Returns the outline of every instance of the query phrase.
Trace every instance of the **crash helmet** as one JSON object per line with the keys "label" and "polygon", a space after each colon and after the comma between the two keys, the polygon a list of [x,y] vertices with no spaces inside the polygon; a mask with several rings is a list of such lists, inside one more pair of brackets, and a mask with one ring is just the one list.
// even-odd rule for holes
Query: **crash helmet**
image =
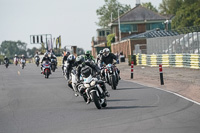
{"label": "crash helmet", "polygon": [[90,51],[86,51],[85,54],[88,58],[90,55]]}
{"label": "crash helmet", "polygon": [[24,57],[24,54],[22,54],[22,57]]}
{"label": "crash helmet", "polygon": [[15,57],[17,57],[17,54],[15,54]]}
{"label": "crash helmet", "polygon": [[108,48],[104,48],[103,50],[103,54],[106,58],[110,53],[110,50]]}
{"label": "crash helmet", "polygon": [[77,65],[78,64],[82,64],[85,60],[85,58],[81,55],[77,57],[76,60]]}
{"label": "crash helmet", "polygon": [[48,57],[48,53],[45,53],[44,56],[47,57]]}
{"label": "crash helmet", "polygon": [[73,60],[74,62],[76,58],[75,57],[75,56],[72,54],[68,56],[67,61],[72,62]]}
{"label": "crash helmet", "polygon": [[6,58],[6,56],[3,57]]}
{"label": "crash helmet", "polygon": [[100,50],[99,53],[101,56],[103,54],[103,50]]}

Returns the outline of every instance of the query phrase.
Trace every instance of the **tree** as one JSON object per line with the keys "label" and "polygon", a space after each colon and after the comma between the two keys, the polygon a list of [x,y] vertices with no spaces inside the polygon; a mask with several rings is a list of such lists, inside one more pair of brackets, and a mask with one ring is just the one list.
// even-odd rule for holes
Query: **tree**
{"label": "tree", "polygon": [[200,23],[200,10],[199,6],[200,4],[200,0],[197,1],[191,4],[190,1],[188,1],[186,0],[179,10],[176,13],[176,15],[172,22],[172,27],[175,28],[180,28],[194,26],[198,26]]}
{"label": "tree", "polygon": [[107,46],[111,46],[111,43],[115,42],[115,34],[109,34],[107,37]]}
{"label": "tree", "polygon": [[153,6],[151,2],[145,2],[147,3],[142,3],[142,6],[146,8],[155,12],[159,12],[158,11],[156,8],[156,7]]}
{"label": "tree", "polygon": [[27,56],[26,50],[27,44],[23,42],[19,41],[15,42],[16,41],[3,41],[0,47],[0,54],[1,52],[4,56],[5,55],[10,58],[14,57],[15,54],[20,55],[25,54],[23,55]]}
{"label": "tree", "polygon": [[165,15],[169,15],[170,14],[175,15],[176,13],[183,3],[183,0],[162,0],[162,2],[159,6],[160,13]]}
{"label": "tree", "polygon": [[105,4],[103,6],[96,10],[97,17],[98,15],[99,17],[99,22],[95,23],[99,26],[104,28],[109,26],[108,25],[111,21],[111,13],[112,15],[113,20],[117,18],[118,16],[118,8],[120,11],[120,15],[125,13],[126,12],[131,9],[130,5],[123,5],[116,0],[104,0],[105,2]]}

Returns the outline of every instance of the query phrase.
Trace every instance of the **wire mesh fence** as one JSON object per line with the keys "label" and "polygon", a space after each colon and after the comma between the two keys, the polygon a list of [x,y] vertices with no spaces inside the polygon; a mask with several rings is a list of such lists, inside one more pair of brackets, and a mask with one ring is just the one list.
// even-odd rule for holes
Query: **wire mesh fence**
{"label": "wire mesh fence", "polygon": [[147,39],[147,54],[182,54],[186,53],[193,54],[200,54],[200,26],[195,26],[197,27],[190,27],[176,30],[166,31],[154,31],[150,32],[146,35]]}

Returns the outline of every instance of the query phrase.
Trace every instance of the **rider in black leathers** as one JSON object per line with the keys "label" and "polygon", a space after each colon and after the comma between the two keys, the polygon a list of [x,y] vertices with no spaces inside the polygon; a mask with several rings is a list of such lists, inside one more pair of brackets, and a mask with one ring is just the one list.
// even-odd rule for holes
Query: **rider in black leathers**
{"label": "rider in black leathers", "polygon": [[9,60],[5,55],[4,60],[4,64],[8,62],[9,64]]}
{"label": "rider in black leathers", "polygon": [[75,60],[76,60],[75,56],[71,54],[72,55],[69,55],[67,59],[68,65],[66,66],[67,68],[67,72],[66,73],[67,79],[69,79],[69,75],[71,70],[73,69],[71,68],[75,66]]}
{"label": "rider in black leathers", "polygon": [[[93,70],[97,75],[100,74],[100,70],[98,66],[91,62],[85,62],[85,58],[82,56],[78,56],[76,59],[76,63],[75,63],[77,67],[76,66],[77,73],[76,77],[77,75],[77,82],[80,83],[80,81],[81,71],[84,70],[85,67],[90,66],[88,67],[92,68],[92,72]],[[107,96],[109,96],[109,94],[106,88],[102,88],[106,95]],[[90,99],[88,99],[87,103],[91,102],[90,101]]]}
{"label": "rider in black leathers", "polygon": [[[101,63],[105,66],[109,64],[113,64],[113,60],[116,60],[117,62],[117,56],[116,56],[112,53],[109,52],[111,51],[107,48],[104,48],[103,51],[103,55],[101,61]],[[117,69],[118,74],[120,75],[120,71],[121,70]],[[105,76],[104,70],[103,72],[102,70],[102,75]],[[120,77],[119,75],[119,79],[122,79]]]}
{"label": "rider in black leathers", "polygon": [[57,60],[56,56],[52,53],[51,54],[50,59],[55,59],[55,64],[57,69]]}

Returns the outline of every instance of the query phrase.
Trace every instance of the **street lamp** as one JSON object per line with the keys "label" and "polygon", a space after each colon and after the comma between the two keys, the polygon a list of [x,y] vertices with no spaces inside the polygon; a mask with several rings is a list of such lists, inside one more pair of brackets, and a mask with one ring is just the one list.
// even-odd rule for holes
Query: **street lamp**
{"label": "street lamp", "polygon": [[119,13],[120,9],[118,9],[118,23],[119,35],[119,41],[121,41],[121,36],[120,23],[120,18]]}

